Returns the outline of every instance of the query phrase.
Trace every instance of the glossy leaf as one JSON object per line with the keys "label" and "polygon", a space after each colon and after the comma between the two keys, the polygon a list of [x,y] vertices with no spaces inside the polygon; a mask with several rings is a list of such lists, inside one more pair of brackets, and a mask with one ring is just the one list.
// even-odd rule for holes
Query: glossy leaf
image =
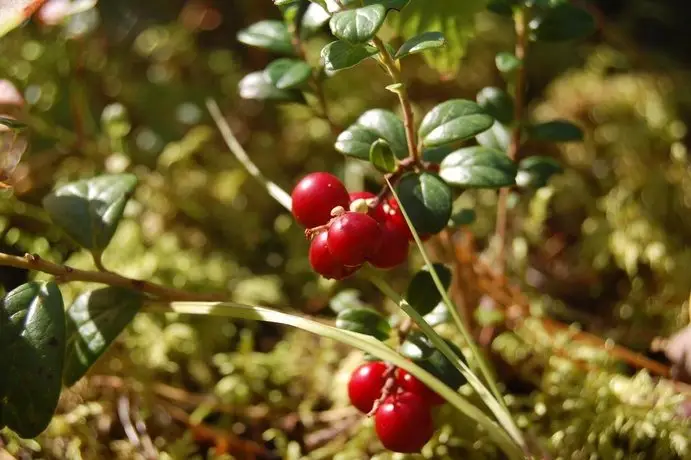
{"label": "glossy leaf", "polygon": [[483,110],[497,121],[501,123],[508,124],[512,122],[514,115],[514,106],[513,99],[502,89],[495,87],[484,87],[478,94],[476,98],[478,104]]}
{"label": "glossy leaf", "polygon": [[286,26],[283,22],[274,20],[264,20],[253,24],[237,33],[237,39],[241,42],[247,45],[267,49],[276,53],[292,55],[295,53],[290,34]]}
{"label": "glossy leaf", "polygon": [[372,109],[362,114],[353,125],[339,135],[335,144],[335,149],[344,154],[365,160],[369,160],[371,145],[379,139],[384,139],[388,144],[396,157],[400,159],[405,158],[408,153],[404,124],[393,112],[381,109]]}
{"label": "glossy leaf", "polygon": [[407,358],[415,361],[429,358],[434,351],[434,347],[428,337],[421,332],[413,329],[408,335],[405,341],[401,344],[400,349],[401,354]]}
{"label": "glossy leaf", "polygon": [[65,340],[65,317],[62,297],[56,283],[29,282],[8,293],[0,303],[0,370],[0,424],[6,425],[24,438],[33,438],[42,432],[49,424],[57,405],[61,390],[61,378],[64,362]]}
{"label": "glossy leaf", "polygon": [[497,68],[502,74],[506,75],[510,75],[517,71],[521,67],[522,63],[520,59],[515,56],[515,54],[508,52],[498,52],[495,58],[495,64]]}
{"label": "glossy leaf", "polygon": [[137,177],[131,174],[115,174],[98,176],[93,178],[70,183],[59,188],[44,198],[43,205],[55,224],[62,228],[66,234],[83,247],[91,251],[98,252],[103,251],[109,243],[115,231],[122,216],[126,204],[134,190],[137,183]]}
{"label": "glossy leaf", "polygon": [[503,152],[507,152],[512,138],[512,132],[507,126],[497,121],[495,121],[491,128],[477,135],[476,140],[481,146],[497,150]]}
{"label": "glossy leaf", "polygon": [[439,48],[446,45],[446,41],[442,33],[438,32],[427,32],[417,35],[407,40],[399,49],[394,56],[396,59],[400,59],[404,57],[431,49]]}
{"label": "glossy leaf", "polygon": [[471,101],[459,99],[455,99],[439,104],[426,114],[421,123],[419,130],[419,134],[425,147],[433,147],[464,140],[474,136],[490,128],[494,121],[479,105]]}
{"label": "glossy leaf", "polygon": [[559,3],[546,11],[544,15],[535,19],[531,22],[530,26],[538,40],[552,42],[569,41],[584,38],[593,33],[596,29],[596,24],[592,15],[584,9],[569,3]]}
{"label": "glossy leaf", "polygon": [[[426,267],[417,272],[410,282],[407,290],[406,299],[411,306],[421,315],[425,315],[429,313],[442,301],[442,297],[436,287],[429,270]],[[442,264],[434,264],[433,266],[438,276],[447,290],[451,282],[452,275],[450,270]]]}
{"label": "glossy leaf", "polygon": [[300,86],[306,82],[310,77],[312,71],[310,66],[306,62],[298,60],[284,58],[278,59],[269,64],[265,70],[268,79],[273,86],[282,90],[295,88]]}
{"label": "glossy leaf", "polygon": [[440,164],[446,156],[456,149],[452,146],[448,145],[442,146],[424,149],[421,154],[424,161]]}
{"label": "glossy leaf", "polygon": [[382,341],[388,339],[391,331],[391,327],[384,317],[376,311],[370,308],[351,308],[341,311],[338,315],[336,321],[336,327],[346,330],[360,333],[372,336]]}
{"label": "glossy leaf", "polygon": [[321,59],[326,70],[330,72],[334,72],[346,69],[354,66],[377,53],[376,48],[366,45],[362,45],[352,44],[342,40],[338,40],[330,43],[321,50]]}
{"label": "glossy leaf", "polygon": [[446,227],[452,211],[452,195],[449,186],[436,174],[426,172],[421,174],[411,173],[404,175],[396,186],[396,191],[402,204],[414,227],[418,233],[437,233]]}
{"label": "glossy leaf", "polygon": [[432,311],[424,316],[425,321],[432,327],[449,322],[451,320],[451,316],[448,309],[444,303],[440,302]]}
{"label": "glossy leaf", "polygon": [[583,131],[577,126],[569,121],[561,120],[556,120],[528,126],[528,134],[531,140],[535,140],[551,142],[575,142],[583,140]]}
{"label": "glossy leaf", "polygon": [[516,170],[515,164],[509,159],[505,153],[479,146],[462,148],[452,153],[445,158],[441,165],[440,176],[450,184],[465,188],[500,188],[515,184]]}
{"label": "glossy leaf", "polygon": [[539,188],[545,186],[553,175],[563,172],[563,169],[557,160],[553,158],[541,156],[532,156],[523,160],[519,163],[518,172],[516,178],[516,184],[522,187]]}
{"label": "glossy leaf", "polygon": [[331,16],[323,7],[315,3],[311,3],[306,11],[302,20],[302,27],[303,35],[309,35],[319,30],[322,26],[328,22]]}
{"label": "glossy leaf", "polygon": [[380,171],[384,173],[390,173],[396,170],[396,159],[390,147],[386,141],[382,139],[377,139],[372,145],[370,149],[370,162]]}
{"label": "glossy leaf", "polygon": [[365,7],[348,10],[338,12],[333,15],[329,23],[333,35],[340,39],[353,43],[364,43],[371,39],[377,32],[382,25],[386,16],[386,8],[380,4],[373,4]]}
{"label": "glossy leaf", "polygon": [[[417,365],[426,370],[449,386],[450,388],[457,389],[467,381],[459,370],[453,364],[449,359],[447,359],[441,351],[434,349],[432,353],[425,359],[413,360]],[[465,358],[461,350],[453,343],[447,339],[443,339],[458,357],[465,361]]]}
{"label": "glossy leaf", "polygon": [[238,87],[240,96],[245,99],[270,100],[284,102],[300,102],[304,101],[303,94],[295,90],[280,89],[274,86],[271,81],[267,72],[263,71],[256,71],[248,74],[240,80]]}
{"label": "glossy leaf", "polygon": [[136,292],[114,287],[109,287],[87,292],[79,296],[67,311],[67,341],[63,379],[65,385],[70,386],[79,380],[107,349],[124,329],[133,319],[142,306],[143,296]]}

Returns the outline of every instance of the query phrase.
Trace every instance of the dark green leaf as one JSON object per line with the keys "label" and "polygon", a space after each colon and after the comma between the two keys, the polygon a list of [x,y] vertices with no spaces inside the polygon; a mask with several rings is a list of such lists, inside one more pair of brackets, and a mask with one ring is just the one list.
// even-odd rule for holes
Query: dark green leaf
{"label": "dark green leaf", "polygon": [[27,128],[26,124],[15,119],[5,116],[0,116],[0,125],[4,126],[10,129],[15,131],[19,131],[23,130]]}
{"label": "dark green leaf", "polygon": [[511,17],[513,13],[512,6],[509,1],[505,0],[491,0],[487,7],[489,11],[493,12],[502,16]]}
{"label": "dark green leaf", "polygon": [[23,438],[32,438],[40,434],[49,424],[57,405],[61,389],[61,377],[64,363],[65,343],[65,318],[62,296],[56,284],[52,282],[47,283],[31,282],[19,287],[7,294],[0,304],[0,370],[0,420]]}
{"label": "dark green leaf", "polygon": [[330,299],[329,304],[331,310],[337,313],[349,308],[364,308],[365,304],[360,299],[360,292],[354,289],[346,289],[339,292]]}
{"label": "dark green leaf", "polygon": [[501,73],[505,75],[509,75],[515,72],[521,67],[522,63],[520,59],[516,57],[513,53],[507,52],[498,52],[495,58],[495,64],[497,68]]}
{"label": "dark green leaf", "polygon": [[79,296],[67,311],[67,343],[63,376],[63,381],[66,386],[70,386],[80,379],[105,351],[132,320],[139,310],[142,304],[142,295],[136,292],[114,287],[108,287],[103,289],[87,292]]}
{"label": "dark green leaf", "polygon": [[432,327],[449,322],[451,318],[448,308],[443,302],[440,302],[431,312],[424,316],[425,321]]}
{"label": "dark green leaf", "polygon": [[[417,272],[410,282],[407,290],[406,299],[411,306],[419,313],[424,316],[433,310],[443,298],[437,289],[431,274],[426,267]],[[452,275],[450,270],[442,264],[432,264],[445,289],[449,287]]]}
{"label": "dark green leaf", "polygon": [[580,39],[592,34],[596,29],[596,24],[594,19],[590,13],[579,7],[569,3],[560,3],[545,12],[544,16],[536,18],[531,22],[530,26],[538,40],[552,42],[567,41]]}
{"label": "dark green leaf", "polygon": [[528,126],[528,134],[531,140],[535,140],[551,142],[575,142],[583,140],[583,132],[579,127],[570,122],[563,120],[556,120]]}
{"label": "dark green leaf", "polygon": [[425,51],[425,50],[439,48],[446,45],[445,39],[442,33],[438,32],[425,32],[409,39],[401,46],[394,56],[396,59],[400,59],[406,56]]}
{"label": "dark green leaf", "polygon": [[457,150],[446,157],[441,165],[440,176],[450,184],[465,188],[500,188],[515,184],[516,170],[515,164],[509,159],[505,153],[479,146],[474,146]]}
{"label": "dark green leaf", "polygon": [[321,52],[321,59],[326,70],[330,72],[334,72],[352,67],[358,64],[365,59],[372,56],[377,53],[376,48],[366,45],[359,45],[351,44],[345,41],[339,40],[326,45]]}
{"label": "dark green leaf", "polygon": [[552,158],[540,156],[532,156],[522,160],[519,164],[519,169],[516,178],[516,184],[522,187],[539,188],[546,185],[551,176],[562,172],[563,170],[559,162]]}
{"label": "dark green leaf", "polygon": [[422,155],[423,160],[438,164],[441,163],[446,156],[455,150],[454,146],[446,145],[444,146],[429,148],[423,150]]}
{"label": "dark green leaf", "polygon": [[371,163],[380,171],[384,173],[390,173],[396,170],[396,159],[387,141],[383,139],[378,139],[371,145],[369,158]]}
{"label": "dark green leaf", "polygon": [[264,48],[277,53],[292,55],[295,53],[290,34],[286,26],[283,22],[274,20],[264,20],[253,24],[245,29],[239,31],[237,35],[237,39],[246,45]]}
{"label": "dark green leaf", "polygon": [[494,121],[479,105],[471,101],[459,99],[455,99],[439,104],[426,114],[421,123],[419,133],[425,147],[434,147],[470,138],[490,128]]}
{"label": "dark green leaf", "polygon": [[271,82],[268,73],[264,71],[248,73],[238,84],[239,92],[240,96],[245,99],[270,100],[285,102],[300,102],[304,101],[304,97],[301,92],[294,90],[280,89],[275,87]]}
{"label": "dark green leaf", "polygon": [[451,216],[451,220],[455,226],[459,226],[468,225],[472,223],[476,220],[476,212],[472,209],[462,209]]}
{"label": "dark green leaf", "polygon": [[403,207],[414,227],[419,234],[430,233],[434,235],[446,227],[452,211],[452,195],[449,186],[437,175],[426,172],[421,174],[409,173],[403,176],[395,188]]}
{"label": "dark green leaf", "polygon": [[336,13],[332,16],[329,24],[333,35],[340,39],[353,43],[364,43],[371,39],[377,32],[383,23],[386,16],[386,8],[380,4],[373,4],[356,9],[341,11]]}
{"label": "dark green leaf", "polygon": [[484,87],[478,94],[476,98],[477,102],[484,111],[501,123],[508,124],[512,122],[514,115],[514,106],[513,99],[502,89],[494,87]]}
{"label": "dark green leaf", "polygon": [[100,175],[94,178],[75,182],[62,186],[44,198],[43,205],[53,221],[81,246],[95,252],[103,251],[109,243],[122,216],[126,204],[134,190],[137,183],[137,177],[131,174]]}
{"label": "dark green leaf", "polygon": [[430,340],[422,333],[416,330],[409,333],[405,341],[401,344],[400,351],[403,356],[414,361],[428,359],[435,350]]}
{"label": "dark green leaf", "polygon": [[497,121],[495,121],[491,128],[477,135],[476,138],[477,142],[482,146],[504,152],[508,151],[509,146],[512,138],[512,131],[506,126]]}
{"label": "dark green leaf", "polygon": [[[457,368],[445,357],[441,351],[434,349],[432,353],[425,359],[413,359],[413,361],[421,367],[434,375],[451,388],[457,389],[467,381]],[[445,341],[459,357],[465,361],[465,358],[461,350],[453,343],[446,339]]]}
{"label": "dark green leaf", "polygon": [[365,160],[369,160],[371,146],[377,139],[384,139],[389,145],[395,156],[400,159],[405,158],[408,153],[407,144],[403,122],[392,112],[381,109],[372,109],[362,114],[355,123],[339,135],[335,144],[335,149],[346,155],[353,156]]}
{"label": "dark green leaf", "polygon": [[337,317],[336,322],[336,327],[342,329],[360,333],[372,336],[382,341],[388,339],[391,331],[391,327],[384,317],[375,310],[368,308],[350,308],[340,312]]}
{"label": "dark green leaf", "polygon": [[289,89],[299,87],[309,79],[311,75],[311,67],[304,61],[282,58],[274,61],[268,65],[265,71],[270,83],[275,87],[279,89]]}

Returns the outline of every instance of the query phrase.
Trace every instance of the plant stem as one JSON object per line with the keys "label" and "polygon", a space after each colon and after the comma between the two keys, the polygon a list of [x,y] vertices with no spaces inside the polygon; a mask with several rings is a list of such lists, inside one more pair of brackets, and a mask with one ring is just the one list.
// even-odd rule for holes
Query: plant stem
{"label": "plant stem", "polygon": [[[511,160],[516,160],[520,149],[523,119],[523,111],[526,80],[525,61],[528,43],[527,28],[527,16],[525,8],[521,6],[514,9],[514,18],[516,38],[515,54],[521,63],[516,76],[514,103],[514,125],[512,135],[507,154]],[[496,263],[498,272],[503,275],[506,265],[506,244],[508,221],[508,206],[509,188],[502,188],[499,193],[497,209],[496,227],[495,238],[498,245]]]}
{"label": "plant stem", "polygon": [[382,63],[398,87],[395,91],[397,93],[403,113],[404,123],[410,158],[416,163],[420,163],[419,153],[417,144],[414,120],[414,116],[406,85],[403,81],[399,68],[383,42],[379,38],[375,36],[372,41],[379,51]]}

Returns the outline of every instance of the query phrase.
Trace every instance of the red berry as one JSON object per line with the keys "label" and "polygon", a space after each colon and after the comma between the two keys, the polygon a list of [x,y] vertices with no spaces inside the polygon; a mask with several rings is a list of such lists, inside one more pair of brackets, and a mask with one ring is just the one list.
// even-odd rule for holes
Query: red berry
{"label": "red berry", "polygon": [[[383,223],[386,217],[386,212],[384,208],[385,203],[380,202],[378,206],[368,211],[368,215],[374,218],[378,223]],[[350,193],[350,201],[351,203],[357,199],[363,199],[368,200],[376,197],[376,195],[366,191],[362,191],[360,192],[356,192]]]}
{"label": "red berry", "polygon": [[367,259],[374,266],[381,269],[389,269],[398,266],[407,260],[409,244],[407,235],[392,227],[387,222],[380,226],[382,233],[382,242],[378,250]]}
{"label": "red berry", "polygon": [[398,385],[402,390],[414,393],[420,396],[431,405],[441,405],[446,401],[413,375],[400,368],[397,371],[396,380]]}
{"label": "red berry", "polygon": [[406,453],[415,453],[420,451],[433,435],[434,429],[430,407],[424,399],[414,393],[402,392],[388,397],[378,408],[375,415],[375,428],[377,435],[385,448],[395,452]]}
{"label": "red berry", "polygon": [[346,267],[335,259],[329,251],[327,242],[328,236],[327,231],[323,231],[312,239],[309,251],[309,260],[313,270],[326,278],[340,280],[352,275],[360,267]]}
{"label": "red berry", "polygon": [[357,199],[363,199],[367,200],[369,199],[376,198],[376,197],[373,193],[365,191],[360,191],[358,192],[353,192],[349,194],[350,201],[351,203]]}
{"label": "red berry", "polygon": [[[410,230],[397,202],[394,197],[390,197],[387,201],[390,210],[387,215],[387,222],[401,231],[405,233],[410,241],[414,241],[414,238]],[[427,241],[432,235],[430,234],[419,233],[420,241]]]}
{"label": "red berry", "polygon": [[358,266],[364,263],[368,257],[376,252],[381,244],[382,234],[380,227],[376,220],[366,214],[355,212],[346,212],[335,220],[328,229],[328,246],[335,259],[347,266]]}
{"label": "red berry", "polygon": [[298,182],[292,193],[292,212],[296,220],[306,228],[313,228],[327,223],[331,218],[331,212],[334,207],[341,206],[347,209],[350,202],[348,193],[344,186],[338,178],[328,173],[322,172],[316,172],[306,176]]}
{"label": "red berry", "polygon": [[368,413],[372,408],[375,402],[381,395],[382,389],[385,383],[385,374],[387,366],[384,362],[378,361],[372,361],[361,365],[352,374],[348,384],[348,393],[351,403],[359,410],[364,413]]}

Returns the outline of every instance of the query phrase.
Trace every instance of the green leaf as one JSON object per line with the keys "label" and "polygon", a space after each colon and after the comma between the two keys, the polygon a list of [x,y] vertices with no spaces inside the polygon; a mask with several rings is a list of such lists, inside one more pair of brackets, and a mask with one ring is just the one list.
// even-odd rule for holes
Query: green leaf
{"label": "green leaf", "polygon": [[391,327],[384,317],[376,311],[370,308],[350,308],[340,312],[337,317],[336,322],[336,327],[346,330],[372,336],[383,341],[389,338]]}
{"label": "green leaf", "polygon": [[44,283],[30,282],[15,289],[6,295],[0,304],[0,373],[0,421],[24,438],[33,438],[40,434],[49,424],[57,405],[61,390],[61,377],[63,368],[65,347],[65,318],[62,296],[56,284],[52,282]]}
{"label": "green leaf", "polygon": [[330,15],[323,7],[315,3],[309,4],[309,6],[302,20],[302,28],[303,34],[308,36],[319,30],[321,27],[329,21]]}
{"label": "green leaf", "polygon": [[439,104],[426,114],[421,123],[419,130],[419,134],[425,147],[433,147],[464,140],[474,136],[490,128],[494,121],[479,105],[471,101],[459,99],[455,99]]}
{"label": "green leaf", "polygon": [[354,66],[377,53],[376,48],[365,45],[359,45],[351,44],[345,41],[340,40],[329,43],[321,51],[321,59],[325,68],[329,72],[334,72],[346,69]]}
{"label": "green leaf", "polygon": [[311,68],[305,61],[283,58],[274,61],[268,65],[265,71],[269,81],[274,87],[282,90],[295,88],[300,86],[310,78],[312,72]]}
{"label": "green leaf", "polygon": [[341,11],[333,15],[329,23],[333,35],[342,40],[345,40],[351,43],[364,43],[373,38],[382,25],[386,16],[386,8],[380,4],[374,4],[356,9]]}
{"label": "green leaf", "polygon": [[240,96],[245,99],[270,100],[282,102],[303,102],[304,100],[302,93],[296,90],[280,89],[275,87],[272,83],[269,77],[268,72],[264,71],[256,71],[248,74],[240,80],[238,87]]}
{"label": "green leaf", "polygon": [[515,164],[509,159],[505,153],[479,146],[474,146],[457,150],[446,157],[441,165],[440,176],[450,184],[465,188],[500,188],[515,184],[516,170]]}
{"label": "green leaf", "polygon": [[512,132],[507,126],[497,121],[495,121],[491,128],[477,135],[476,138],[477,142],[482,146],[492,149],[498,150],[503,152],[507,152],[512,138]]}
{"label": "green leaf", "polygon": [[398,196],[415,229],[419,233],[437,233],[446,227],[452,211],[452,196],[450,188],[440,177],[435,174],[424,172],[420,174],[412,173],[405,174],[396,186]]}
{"label": "green leaf", "polygon": [[346,289],[339,292],[329,300],[329,305],[332,311],[339,313],[344,310],[350,308],[364,308],[365,304],[360,299],[360,292],[355,289]]}
{"label": "green leaf", "polygon": [[241,42],[247,45],[263,48],[277,53],[291,55],[295,53],[290,34],[286,26],[283,22],[275,20],[264,20],[253,24],[237,33],[237,39]]}
{"label": "green leaf", "polygon": [[[459,370],[453,364],[449,359],[447,359],[441,351],[434,349],[432,353],[425,359],[412,360],[418,365],[442,381],[451,388],[457,389],[467,381]],[[465,361],[465,358],[461,350],[453,343],[446,339],[444,340],[458,357]]]}
{"label": "green leaf", "polygon": [[66,386],[70,386],[79,380],[98,359],[132,320],[142,306],[143,296],[137,292],[115,287],[109,287],[87,292],[77,298],[67,311],[67,341],[63,381]]}
{"label": "green leaf", "polygon": [[380,4],[384,6],[388,10],[396,10],[400,11],[407,3],[408,5],[409,0],[364,0],[364,5]]}
{"label": "green leaf", "polygon": [[508,76],[512,74],[518,70],[522,65],[522,63],[520,59],[516,57],[513,53],[509,52],[498,52],[495,58],[495,64],[497,68],[503,75]]}
{"label": "green leaf", "polygon": [[449,322],[451,318],[450,314],[446,306],[443,302],[440,302],[431,312],[424,316],[424,320],[432,327]]}
{"label": "green leaf", "polygon": [[512,17],[513,11],[512,7],[515,2],[508,0],[491,0],[487,7],[488,10],[497,14],[508,17]]}
{"label": "green leaf", "polygon": [[559,3],[547,11],[542,17],[538,17],[531,21],[530,26],[538,40],[550,42],[556,42],[580,39],[592,34],[596,29],[596,24],[594,19],[590,13],[583,9],[570,3]]}
{"label": "green leaf", "polygon": [[563,172],[563,169],[557,160],[549,157],[539,156],[532,156],[523,160],[519,163],[518,172],[516,178],[517,185],[526,188],[538,188],[546,186],[551,176]]}
{"label": "green leaf", "polygon": [[387,141],[383,139],[378,139],[371,145],[369,157],[371,163],[380,171],[384,173],[390,173],[395,171],[396,167],[396,159]]}
{"label": "green leaf", "polygon": [[426,32],[419,35],[417,35],[404,42],[395,55],[395,59],[400,59],[404,57],[431,49],[439,48],[446,45],[446,41],[442,33],[438,32]]}
{"label": "green leaf", "polygon": [[426,161],[438,164],[441,163],[446,156],[455,150],[454,146],[448,145],[444,145],[444,146],[429,148],[423,150],[421,155],[423,160]]}
{"label": "green leaf", "polygon": [[414,361],[428,359],[434,351],[434,347],[429,338],[419,331],[413,330],[408,335],[405,341],[400,345],[400,351],[403,356]]}
{"label": "green leaf", "polygon": [[0,116],[0,125],[4,126],[12,130],[17,131],[21,131],[27,128],[26,124],[15,119],[4,116]]}
{"label": "green leaf", "polygon": [[[430,312],[441,302],[442,298],[441,293],[437,290],[433,279],[429,271],[426,267],[416,273],[409,284],[407,291],[406,298],[408,302],[419,314],[424,316]],[[433,264],[433,266],[438,276],[447,290],[451,282],[452,274],[450,270],[442,264]]]}
{"label": "green leaf", "polygon": [[572,123],[564,120],[556,120],[532,125],[527,128],[529,138],[533,140],[552,142],[577,142],[583,140],[583,132],[579,127]]}
{"label": "green leaf", "polygon": [[476,98],[477,102],[483,110],[497,121],[501,123],[507,124],[511,123],[514,117],[514,106],[513,99],[502,89],[494,87],[484,87],[478,94]]}
{"label": "green leaf", "polygon": [[452,223],[456,226],[468,225],[472,223],[476,220],[476,212],[472,209],[462,209],[452,215],[451,218]]}
{"label": "green leaf", "polygon": [[122,216],[126,204],[134,190],[137,183],[137,177],[131,174],[113,174],[100,176],[67,184],[59,188],[44,198],[43,205],[54,223],[63,229],[65,233],[83,247],[93,252],[101,252],[107,247],[115,231]]}
{"label": "green leaf", "polygon": [[408,150],[405,132],[404,124],[393,112],[381,109],[371,109],[360,116],[353,125],[339,135],[335,144],[336,150],[346,155],[369,161],[370,151],[373,143],[380,139],[384,139],[398,159],[404,159],[408,154]]}

